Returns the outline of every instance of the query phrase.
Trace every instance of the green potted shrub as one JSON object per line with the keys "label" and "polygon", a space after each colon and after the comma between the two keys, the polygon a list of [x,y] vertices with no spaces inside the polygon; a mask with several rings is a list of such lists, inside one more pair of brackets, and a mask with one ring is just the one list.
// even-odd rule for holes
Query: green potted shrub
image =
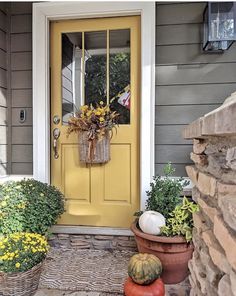
{"label": "green potted shrub", "polygon": [[0,186],[0,234],[4,235],[16,232],[27,232],[38,233],[43,235],[47,235],[51,226],[55,224],[60,215],[64,212],[64,198],[61,192],[53,186],[31,179],[27,179],[19,181],[7,182]]}
{"label": "green potted shrub", "polygon": [[145,212],[138,213],[140,217],[130,226],[133,232],[137,243],[139,252],[144,253],[150,253],[155,255],[161,260],[163,267],[163,272],[162,276],[163,280],[166,284],[174,284],[183,281],[186,277],[188,273],[188,261],[192,258],[193,246],[191,241],[192,237],[192,231],[193,223],[192,214],[199,209],[194,203],[185,197],[181,198],[181,193],[188,182],[182,178],[172,178],[174,171],[172,166],[169,162],[164,168],[164,176],[156,176],[151,184],[151,190],[147,192],[147,199]]}
{"label": "green potted shrub", "polygon": [[1,236],[0,241],[0,295],[8,296],[17,295],[17,296],[34,295],[38,287],[40,277],[44,260],[49,248],[47,241],[43,235],[31,233],[20,232],[18,233],[12,233],[5,236]]}

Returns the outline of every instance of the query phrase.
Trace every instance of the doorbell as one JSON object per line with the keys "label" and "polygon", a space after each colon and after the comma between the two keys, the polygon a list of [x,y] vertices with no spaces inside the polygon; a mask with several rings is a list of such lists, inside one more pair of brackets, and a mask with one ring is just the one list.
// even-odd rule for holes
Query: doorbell
{"label": "doorbell", "polygon": [[24,123],[26,119],[26,110],[25,109],[21,109],[20,112],[20,116],[19,121],[20,123]]}

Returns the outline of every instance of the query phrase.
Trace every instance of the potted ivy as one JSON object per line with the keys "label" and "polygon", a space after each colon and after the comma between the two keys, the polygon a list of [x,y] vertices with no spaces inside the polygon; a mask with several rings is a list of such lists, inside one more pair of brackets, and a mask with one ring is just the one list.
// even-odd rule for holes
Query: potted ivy
{"label": "potted ivy", "polygon": [[162,280],[167,284],[175,284],[184,280],[188,273],[188,261],[191,259],[193,251],[192,236],[193,221],[192,214],[198,210],[198,206],[194,203],[185,197],[181,198],[180,196],[183,189],[189,182],[181,178],[173,178],[174,169],[169,162],[164,168],[164,176],[155,176],[151,185],[151,190],[147,192],[148,199],[147,199],[145,212],[135,213],[140,217],[130,226],[135,236],[139,252],[144,253],[150,253],[155,255],[161,260],[163,267]]}

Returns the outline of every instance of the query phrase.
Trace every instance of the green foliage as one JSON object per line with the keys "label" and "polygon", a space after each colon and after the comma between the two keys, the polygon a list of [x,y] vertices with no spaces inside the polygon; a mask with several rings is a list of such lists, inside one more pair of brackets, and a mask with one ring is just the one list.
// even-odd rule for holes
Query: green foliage
{"label": "green foliage", "polygon": [[27,233],[13,233],[0,238],[0,272],[19,272],[26,271],[30,269],[39,263],[45,258],[49,248],[48,244],[45,238],[39,234]]}
{"label": "green foliage", "polygon": [[134,216],[139,218],[144,212],[145,211],[136,211],[134,214]]}
{"label": "green foliage", "polygon": [[32,179],[25,180],[14,182],[9,182],[0,186],[0,234],[9,234],[15,232],[32,232],[42,234],[46,234],[51,226],[56,223],[57,219],[64,211],[64,199],[62,193],[54,187]]}
{"label": "green foliage", "polygon": [[[117,95],[122,92],[125,87],[130,84],[130,53],[118,53],[114,54],[110,54],[109,69],[109,100],[114,99],[110,104],[111,110],[116,112],[120,115],[118,119],[118,123],[129,123],[130,119],[130,111],[125,107],[118,103],[118,99]],[[106,55],[92,55],[86,62],[85,94],[86,102],[88,104],[92,103],[95,107],[99,101],[103,101],[106,103],[107,92],[106,77],[106,73],[107,59]]]}
{"label": "green foliage", "polygon": [[193,216],[192,218],[193,213],[199,210],[198,205],[190,201],[185,197],[184,196],[182,203],[182,204],[176,206],[174,210],[168,215],[170,216],[167,220],[166,226],[162,227],[161,231],[164,235],[168,236],[183,235],[187,241],[188,242],[192,240]]}
{"label": "green foliage", "polygon": [[118,99],[117,95],[124,90],[124,88],[130,85],[130,53],[118,53],[114,54],[110,54],[110,90],[109,88],[110,95],[110,99],[115,98],[111,103],[111,109],[117,111],[118,114],[120,114],[118,121],[121,124],[126,124],[130,122],[130,110],[118,103]]}
{"label": "green foliage", "polygon": [[164,168],[164,176],[155,176],[153,179],[155,180],[150,184],[151,190],[146,192],[148,197],[146,204],[146,210],[151,210],[159,212],[167,218],[172,211],[173,211],[177,204],[181,202],[180,195],[182,191],[184,186],[188,185],[189,182],[181,178],[174,178],[172,177],[175,170],[169,162]]}
{"label": "green foliage", "polygon": [[85,85],[85,93],[86,103],[88,103],[87,99],[88,101],[94,105],[100,101],[104,100],[105,97],[106,99],[106,65],[107,59],[106,55],[92,55],[86,62],[86,67],[85,72],[86,70]]}

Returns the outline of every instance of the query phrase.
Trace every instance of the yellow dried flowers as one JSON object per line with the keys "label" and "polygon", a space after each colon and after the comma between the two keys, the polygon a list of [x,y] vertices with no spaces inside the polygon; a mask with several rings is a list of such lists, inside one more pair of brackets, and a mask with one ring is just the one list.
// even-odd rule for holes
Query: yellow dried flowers
{"label": "yellow dried flowers", "polygon": [[117,120],[119,115],[116,111],[111,111],[109,105],[104,105],[104,101],[100,101],[95,108],[93,105],[85,105],[81,106],[79,112],[78,112],[69,118],[68,123],[69,126],[67,131],[68,135],[73,132],[80,133],[78,132],[88,131],[88,140],[90,141],[97,140],[101,138],[110,131],[117,126]]}

